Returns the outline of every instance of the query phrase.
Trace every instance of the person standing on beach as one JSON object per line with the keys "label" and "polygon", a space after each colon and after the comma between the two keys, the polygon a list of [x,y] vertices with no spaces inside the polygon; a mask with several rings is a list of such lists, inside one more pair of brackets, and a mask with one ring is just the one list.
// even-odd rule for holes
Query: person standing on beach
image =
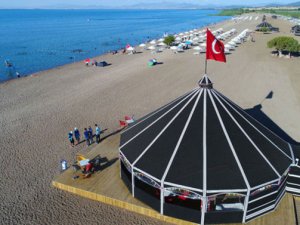
{"label": "person standing on beach", "polygon": [[89,135],[90,144],[94,143],[93,142],[93,131],[90,125],[88,129]]}
{"label": "person standing on beach", "polygon": [[98,145],[100,143],[100,139],[101,129],[97,124],[95,124],[95,128],[96,142]]}
{"label": "person standing on beach", "polygon": [[70,142],[72,148],[73,146],[74,148],[74,142],[73,133],[71,130],[68,135],[68,138]]}
{"label": "person standing on beach", "polygon": [[80,133],[78,129],[78,128],[75,127],[74,130],[74,134],[76,142],[76,145],[78,145],[80,141]]}
{"label": "person standing on beach", "polygon": [[84,127],[84,135],[86,142],[87,146],[91,145],[90,144],[89,132],[86,127],[85,129]]}

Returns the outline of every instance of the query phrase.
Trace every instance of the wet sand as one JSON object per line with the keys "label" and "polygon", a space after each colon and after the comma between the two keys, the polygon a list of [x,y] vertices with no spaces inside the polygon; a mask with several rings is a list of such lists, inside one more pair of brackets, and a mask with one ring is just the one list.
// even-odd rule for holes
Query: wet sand
{"label": "wet sand", "polygon": [[[0,84],[0,160],[0,224],[158,224],[163,224],[158,221],[106,205],[69,194],[51,187],[51,181],[55,175],[59,173],[59,163],[62,158],[72,162],[76,153],[89,151],[93,146],[87,148],[84,143],[71,149],[66,134],[76,126],[82,131],[84,127],[98,123],[103,128],[108,128],[106,134],[115,131],[119,126],[118,121],[126,115],[134,115],[138,118],[194,88],[204,72],[204,55],[194,56],[193,49],[177,55],[169,50],[152,56],[149,51],[133,55],[108,55],[97,57],[96,60],[104,60],[113,65],[104,68],[96,67],[85,67],[83,62],[67,65],[30,76]],[[280,28],[281,32],[274,34],[254,34],[256,43],[248,42],[243,44],[227,57],[227,64],[209,61],[208,66],[208,74],[214,83],[214,87],[244,108],[252,108],[261,104],[261,110],[294,140],[300,140],[300,122],[299,118],[300,106],[300,88],[299,68],[300,58],[284,59],[271,56],[270,51],[266,46],[266,42],[275,36],[290,35],[289,30],[292,25],[285,21],[268,19],[271,24]],[[246,28],[254,29],[259,22],[254,20],[237,22],[227,21],[212,28],[223,27],[225,31],[235,27],[240,32]],[[147,67],[147,61],[153,57],[164,63],[151,68]],[[273,94],[272,99],[264,99],[272,90]]]}

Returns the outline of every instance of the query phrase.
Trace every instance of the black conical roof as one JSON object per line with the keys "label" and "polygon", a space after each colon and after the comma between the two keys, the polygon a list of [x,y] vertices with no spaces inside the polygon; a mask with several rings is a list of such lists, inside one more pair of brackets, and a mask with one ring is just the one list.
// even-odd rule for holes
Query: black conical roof
{"label": "black conical roof", "polygon": [[245,190],[280,178],[294,160],[290,145],[247,114],[246,112],[220,93],[212,88],[212,83],[206,75],[199,83],[199,87],[173,101],[141,119],[122,133],[121,137],[120,152],[133,167],[166,184],[174,184],[199,190],[213,191],[218,190]]}

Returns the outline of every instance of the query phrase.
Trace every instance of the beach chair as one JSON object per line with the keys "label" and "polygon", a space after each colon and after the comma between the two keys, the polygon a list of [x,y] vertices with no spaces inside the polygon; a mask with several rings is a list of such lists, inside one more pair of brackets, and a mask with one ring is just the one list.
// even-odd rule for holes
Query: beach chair
{"label": "beach chair", "polygon": [[127,122],[122,120],[119,120],[120,129],[121,128],[126,128],[124,127],[128,126]]}
{"label": "beach chair", "polygon": [[134,117],[135,116],[125,116],[125,121],[127,124],[131,124],[131,123],[135,122]]}
{"label": "beach chair", "polygon": [[185,51],[183,49],[179,48],[176,50],[176,53],[183,53]]}

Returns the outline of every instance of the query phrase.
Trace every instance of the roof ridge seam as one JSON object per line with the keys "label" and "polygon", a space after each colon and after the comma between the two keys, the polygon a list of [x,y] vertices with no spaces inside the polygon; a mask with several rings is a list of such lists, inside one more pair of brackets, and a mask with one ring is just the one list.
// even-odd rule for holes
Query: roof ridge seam
{"label": "roof ridge seam", "polygon": [[203,144],[202,148],[203,156],[203,174],[202,179],[203,187],[203,201],[201,213],[201,225],[204,224],[205,220],[205,212],[204,208],[206,208],[207,200],[206,201],[207,189],[207,163],[206,144],[206,126],[207,108],[207,89],[204,89],[204,93],[203,110]]}
{"label": "roof ridge seam", "polygon": [[171,120],[160,132],[153,140],[143,151],[139,156],[132,164],[133,168],[134,166],[150,148],[156,141],[164,132],[181,113],[190,103],[195,97],[197,95],[197,91],[196,94],[194,94],[182,108],[177,113]]}
{"label": "roof ridge seam", "polygon": [[196,91],[192,92],[185,97],[178,103],[162,115],[158,118],[145,128],[130,139],[121,146],[118,148],[121,149],[129,143],[134,139],[153,125],[158,121],[168,114],[169,113],[174,109],[188,98],[194,94],[194,93],[198,91],[199,90],[194,90]]}
{"label": "roof ridge seam", "polygon": [[227,130],[224,124],[220,114],[217,108],[213,98],[212,97],[210,92],[209,91],[209,96],[211,100],[215,110],[220,123],[226,138],[231,150],[234,157],[242,175],[245,183],[249,191],[250,187],[249,183],[242,166],[236,153],[235,149],[227,132]]}
{"label": "roof ridge seam", "polygon": [[[254,119],[255,121],[261,125],[275,136],[279,138],[281,140],[287,144],[289,144],[289,142],[288,142],[283,139],[278,135],[271,130],[263,124],[253,117],[247,113],[250,117]],[[245,110],[231,100],[222,94],[215,90],[214,90],[218,95],[222,96],[224,100],[231,103],[237,107],[238,108],[244,111]]]}
{"label": "roof ridge seam", "polygon": [[218,101],[225,110],[230,117],[238,127],[241,130],[248,140],[254,147],[261,156],[268,164],[278,177],[281,177],[277,170],[275,168],[272,164],[261,151],[251,138],[238,122],[235,119],[232,115],[224,105],[219,99],[217,95],[214,92],[213,94]]}
{"label": "roof ridge seam", "polygon": [[154,113],[150,113],[150,115],[144,118],[144,119],[129,127],[125,130],[122,132],[121,133],[121,134],[125,133],[130,130],[134,127],[138,125],[147,119],[161,111],[172,104],[173,103],[177,101],[182,98],[182,99],[186,97],[197,90],[198,88],[198,87],[193,89],[189,92],[188,92],[172,101],[168,103],[164,106],[160,108],[155,112]]}
{"label": "roof ridge seam", "polygon": [[[236,112],[254,128],[259,133],[273,145],[283,154],[288,158],[291,160],[293,159],[288,155],[279,147],[265,135],[254,125],[246,118],[239,112],[233,107],[229,104],[229,102],[237,106],[237,105],[230,100],[223,97],[223,95],[217,92],[215,93],[222,98],[226,103],[228,105]],[[255,119],[252,117],[250,118],[252,118],[264,127],[274,134],[274,133],[267,128]],[[239,109],[243,110],[243,109],[238,106]],[[287,141],[286,143],[288,143]]]}
{"label": "roof ridge seam", "polygon": [[196,107],[203,92],[203,88],[199,93],[197,98],[191,111],[183,129],[179,138],[172,154],[165,171],[161,179],[161,183],[163,187],[163,184],[167,175],[172,164],[177,152],[179,148],[183,138],[190,123],[191,119],[194,114]]}

